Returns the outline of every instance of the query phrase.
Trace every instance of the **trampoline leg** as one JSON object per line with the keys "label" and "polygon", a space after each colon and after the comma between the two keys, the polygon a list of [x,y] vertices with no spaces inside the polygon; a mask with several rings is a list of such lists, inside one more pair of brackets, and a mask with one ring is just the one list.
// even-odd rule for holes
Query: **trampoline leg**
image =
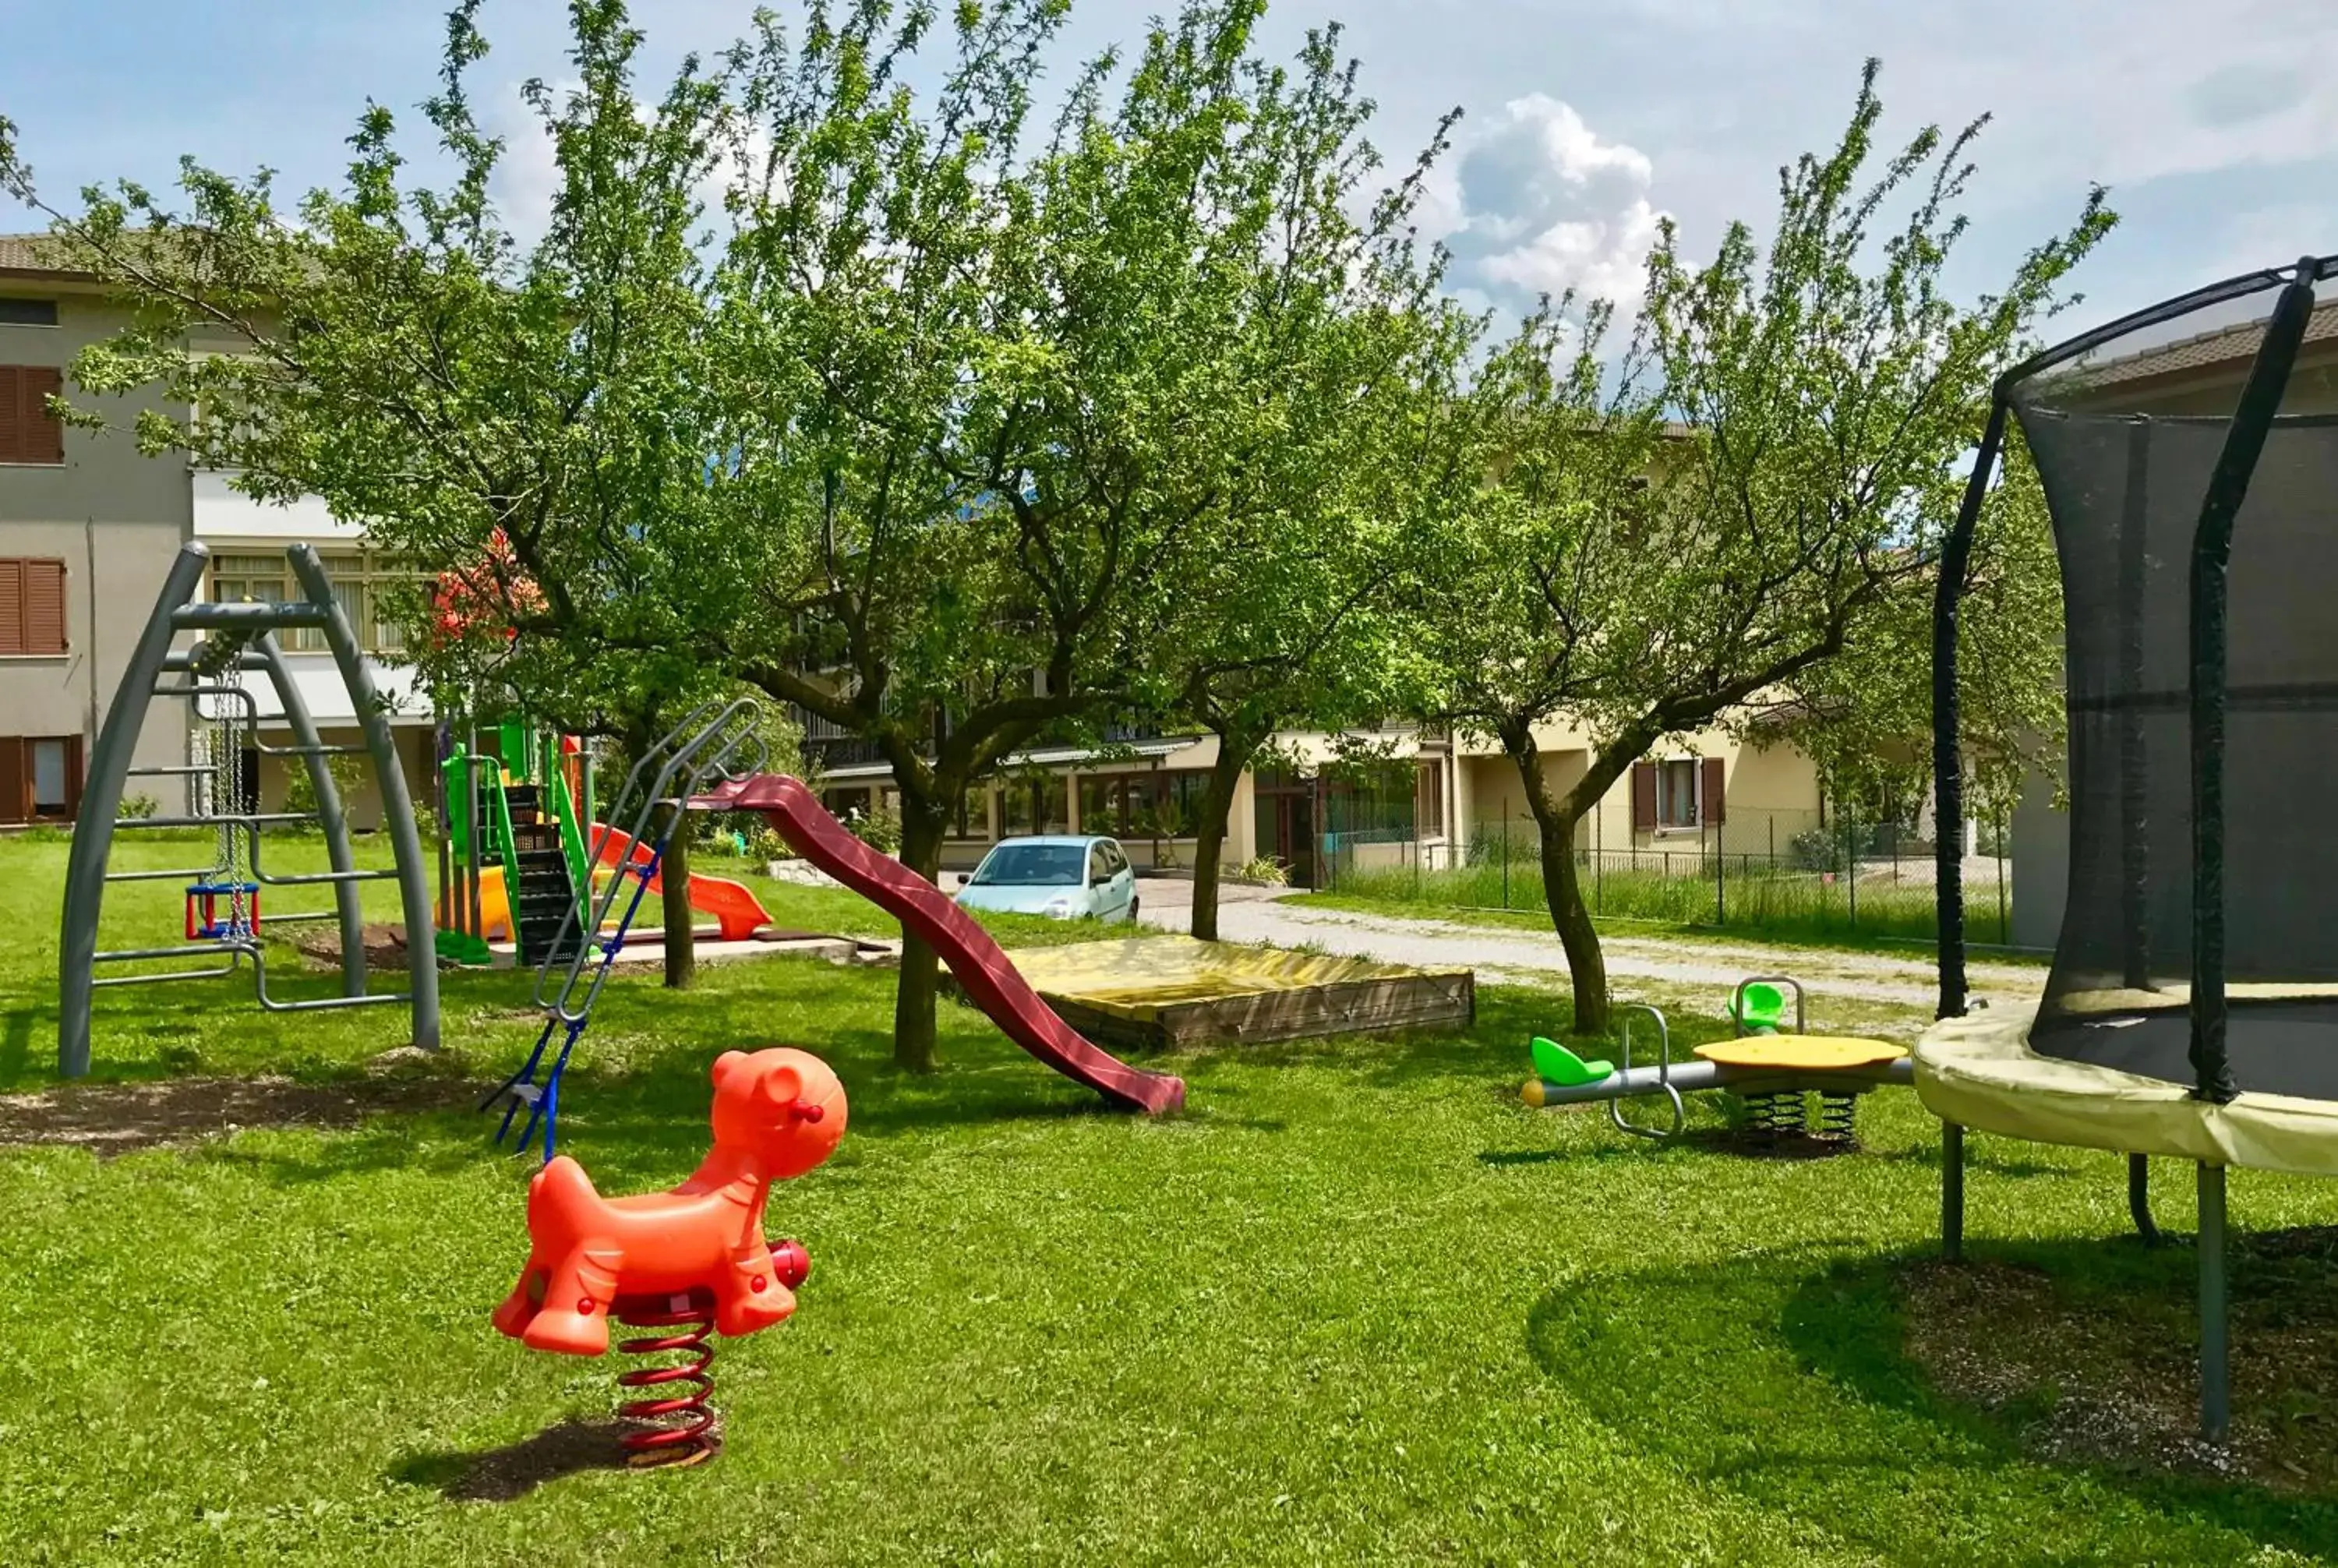
{"label": "trampoline leg", "polygon": [[2229,1432],[2229,1367],[2227,1332],[2228,1300],[2225,1254],[2225,1172],[2224,1167],[2203,1162],[2198,1165],[2198,1236],[2201,1399],[2201,1425],[2204,1440],[2223,1444]]}
{"label": "trampoline leg", "polygon": [[2149,1195],[2148,1157],[2141,1153],[2130,1153],[2128,1157],[2128,1202],[2129,1211],[2139,1236],[2146,1247],[2157,1247],[2164,1239],[2151,1213]]}
{"label": "trampoline leg", "polygon": [[1943,1255],[1948,1261],[1961,1261],[1964,1213],[1963,1126],[1944,1121],[1942,1152],[1942,1224]]}

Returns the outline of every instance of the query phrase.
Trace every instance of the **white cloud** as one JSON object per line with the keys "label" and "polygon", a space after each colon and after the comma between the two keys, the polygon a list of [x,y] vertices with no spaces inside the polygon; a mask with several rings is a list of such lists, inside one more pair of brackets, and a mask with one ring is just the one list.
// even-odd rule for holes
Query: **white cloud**
{"label": "white cloud", "polygon": [[1660,214],[1643,198],[1609,220],[1557,222],[1513,250],[1487,256],[1478,265],[1487,280],[1537,293],[1558,294],[1571,289],[1580,295],[1624,303],[1639,298],[1644,287],[1645,258],[1655,242]]}
{"label": "white cloud", "polygon": [[1661,214],[1650,199],[1655,166],[1639,148],[1599,135],[1571,104],[1538,93],[1511,100],[1490,123],[1463,137],[1451,181],[1436,188],[1424,206],[1424,225],[1431,212],[1449,221],[1446,238],[1458,261],[1462,280],[1512,294],[1565,293],[1618,301],[1636,299]]}
{"label": "white cloud", "polygon": [[[522,86],[515,83],[491,101],[482,118],[487,132],[504,137],[506,145],[491,181],[490,192],[508,226],[524,246],[535,244],[549,229],[552,207],[564,184],[555,142],[537,110],[526,102]],[[697,182],[694,192],[703,210],[699,227],[720,226],[726,191],[735,172],[727,149],[712,159]],[[566,79],[548,83],[552,104],[556,108],[584,89],[581,80]],[[751,161],[764,157],[770,144],[768,133],[760,128],[752,131],[748,152]],[[655,103],[636,97],[634,113],[646,126],[658,113]]]}
{"label": "white cloud", "polygon": [[[552,204],[563,183],[555,145],[535,110],[525,101],[520,85],[514,83],[489,101],[483,117],[486,131],[504,138],[506,146],[490,182],[490,191],[507,225],[524,245],[535,243],[549,227]],[[553,87],[556,100],[582,88],[582,82],[563,81]]]}

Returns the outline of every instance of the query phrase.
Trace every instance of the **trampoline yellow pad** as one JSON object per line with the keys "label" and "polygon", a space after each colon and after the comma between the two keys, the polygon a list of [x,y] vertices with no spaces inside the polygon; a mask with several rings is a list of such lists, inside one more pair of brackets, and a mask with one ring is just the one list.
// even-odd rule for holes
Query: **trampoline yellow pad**
{"label": "trampoline yellow pad", "polygon": [[2029,1049],[2028,1039],[2036,1007],[1995,1007],[1933,1024],[1915,1050],[1915,1087],[1924,1107],[1948,1122],[2038,1141],[2320,1176],[2338,1176],[2338,1102],[2246,1092],[2223,1106],[2196,1100],[2179,1084],[2095,1064],[2045,1056]]}
{"label": "trampoline yellow pad", "polygon": [[1694,1051],[1698,1057],[1724,1066],[1807,1072],[1838,1071],[1882,1064],[1907,1055],[1905,1048],[1886,1041],[1860,1037],[1800,1034],[1746,1036],[1699,1045]]}

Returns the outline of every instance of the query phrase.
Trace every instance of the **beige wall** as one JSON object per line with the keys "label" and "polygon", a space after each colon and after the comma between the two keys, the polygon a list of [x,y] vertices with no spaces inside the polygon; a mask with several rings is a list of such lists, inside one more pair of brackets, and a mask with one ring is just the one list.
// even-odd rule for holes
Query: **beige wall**
{"label": "beige wall", "polygon": [[2019,868],[2010,889],[2011,941],[2018,946],[2049,950],[2057,945],[2067,902],[2070,852],[2068,813],[2054,806],[2055,781],[2041,772],[2027,777],[2011,821],[2011,860]]}
{"label": "beige wall", "polygon": [[[189,532],[191,501],[186,465],[182,458],[142,458],[126,434],[68,429],[64,433],[63,466],[0,464],[0,554],[55,558],[66,561],[68,652],[63,657],[0,658],[0,735],[81,735],[91,742],[172,560]],[[92,297],[65,295],[15,280],[0,280],[0,292],[58,299],[60,325],[53,328],[0,324],[0,364],[65,366],[80,348],[109,333],[114,321],[110,309]],[[180,703],[156,703],[149,709],[133,762],[152,766],[183,760],[185,745]],[[141,407],[160,404],[141,397],[103,406],[116,424],[126,428]]]}
{"label": "beige wall", "polygon": [[[1725,854],[1784,855],[1794,835],[1820,825],[1820,789],[1815,763],[1790,747],[1757,747],[1715,733],[1660,745],[1647,760],[1719,757],[1724,763],[1724,809],[1719,846]],[[1467,744],[1459,761],[1464,845],[1476,836],[1498,836],[1507,812],[1512,835],[1525,838],[1535,832],[1518,771],[1510,760],[1480,740]],[[1633,833],[1630,781],[1628,770],[1577,826],[1577,849],[1623,850],[1713,849],[1714,831],[1694,828]],[[1570,789],[1582,779],[1590,760],[1580,732],[1553,725],[1537,733],[1546,783],[1556,793]]]}

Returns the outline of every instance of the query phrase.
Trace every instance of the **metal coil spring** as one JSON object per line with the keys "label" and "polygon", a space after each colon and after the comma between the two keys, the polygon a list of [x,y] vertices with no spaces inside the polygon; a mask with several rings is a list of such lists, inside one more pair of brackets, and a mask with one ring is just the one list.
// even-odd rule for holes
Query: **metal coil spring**
{"label": "metal coil spring", "polygon": [[1760,1134],[1773,1136],[1803,1132],[1805,1126],[1804,1097],[1800,1092],[1773,1092],[1749,1094],[1745,1098],[1753,1129]]}
{"label": "metal coil spring", "polygon": [[715,1415],[709,1404],[714,1319],[711,1296],[693,1294],[619,1300],[614,1314],[619,1322],[636,1328],[686,1328],[683,1332],[638,1337],[621,1341],[616,1348],[633,1355],[688,1354],[691,1358],[675,1364],[634,1368],[617,1376],[622,1388],[670,1389],[675,1384],[689,1384],[689,1392],[632,1399],[621,1404],[617,1414],[632,1426],[619,1437],[629,1465],[639,1469],[680,1466],[701,1463],[716,1451]]}
{"label": "metal coil spring", "polygon": [[1848,1094],[1822,1093],[1820,1097],[1820,1122],[1816,1136],[1832,1142],[1850,1143],[1855,1141],[1856,1096]]}

